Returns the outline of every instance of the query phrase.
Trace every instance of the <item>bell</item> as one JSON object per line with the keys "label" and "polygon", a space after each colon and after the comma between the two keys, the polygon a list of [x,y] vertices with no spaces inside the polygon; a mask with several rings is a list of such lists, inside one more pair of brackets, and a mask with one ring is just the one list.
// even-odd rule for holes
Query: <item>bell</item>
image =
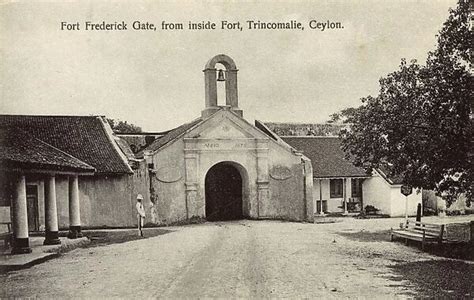
{"label": "bell", "polygon": [[221,69],[218,71],[218,76],[217,81],[225,81],[224,71]]}

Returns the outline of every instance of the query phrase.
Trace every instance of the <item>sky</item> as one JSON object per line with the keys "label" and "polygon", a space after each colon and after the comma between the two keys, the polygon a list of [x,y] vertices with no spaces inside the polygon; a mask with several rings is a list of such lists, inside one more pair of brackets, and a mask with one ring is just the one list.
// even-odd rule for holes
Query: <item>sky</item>
{"label": "sky", "polygon": [[[448,10],[456,4],[456,0],[326,1],[83,1],[60,1],[0,1],[0,114],[80,115],[101,115],[130,122],[142,127],[146,131],[161,131],[173,128],[199,117],[204,107],[204,66],[213,56],[223,53],[234,59],[238,69],[239,105],[248,121],[299,122],[321,123],[329,120],[329,115],[344,108],[359,106],[361,97],[377,94],[379,79],[398,68],[401,58],[416,59],[423,64],[429,51],[436,47],[436,35],[449,14]],[[246,20],[269,22],[301,22],[305,30],[248,30]],[[97,31],[83,30],[87,21],[95,23],[127,23],[127,31]],[[216,23],[217,30],[190,31],[187,27],[189,21],[194,22],[210,21]],[[310,20],[323,23],[339,22],[344,28],[323,31],[309,28]],[[156,24],[157,30],[139,31],[131,29],[133,21]],[[221,21],[240,22],[243,30],[221,30]],[[169,23],[182,23],[185,30],[161,30],[162,21]],[[61,22],[72,24],[79,22],[80,30],[61,30]]]}

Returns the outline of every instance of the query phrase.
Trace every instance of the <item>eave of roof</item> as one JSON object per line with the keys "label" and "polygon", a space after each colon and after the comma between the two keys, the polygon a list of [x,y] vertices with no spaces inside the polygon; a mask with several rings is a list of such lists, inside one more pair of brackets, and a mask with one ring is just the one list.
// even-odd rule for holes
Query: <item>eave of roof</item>
{"label": "eave of roof", "polygon": [[383,178],[390,184],[394,185],[398,185],[403,184],[403,178],[402,178],[399,176],[391,176],[390,173],[390,167],[388,166],[379,166],[376,170],[381,176]]}
{"label": "eave of roof", "polygon": [[10,131],[4,128],[0,128],[0,165],[3,170],[32,170],[32,169],[62,172],[89,173],[95,173],[95,168],[71,155],[45,142],[40,140],[21,130]]}
{"label": "eave of roof", "polygon": [[19,130],[23,130],[54,147],[77,158],[95,168],[97,174],[120,174],[133,173],[125,158],[123,158],[121,153],[113,138],[109,137],[102,118],[98,116],[55,116],[33,115],[0,115],[0,127],[7,128],[12,131]]}
{"label": "eave of roof", "polygon": [[190,129],[202,122],[204,120],[201,118],[197,118],[197,119],[168,131],[168,133],[152,142],[148,147],[136,154],[137,158],[138,157],[142,156],[144,151],[151,151],[153,152],[158,150],[177,139],[186,133]]}

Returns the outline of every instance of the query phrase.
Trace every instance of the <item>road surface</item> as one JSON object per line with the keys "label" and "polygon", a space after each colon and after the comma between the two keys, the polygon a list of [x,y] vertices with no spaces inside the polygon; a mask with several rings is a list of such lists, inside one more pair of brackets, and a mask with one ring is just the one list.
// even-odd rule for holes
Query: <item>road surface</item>
{"label": "road surface", "polygon": [[[16,271],[0,277],[0,297],[10,296],[51,298],[89,297],[162,298],[201,298],[205,297],[234,298],[301,297],[338,298],[345,297],[380,298],[416,295],[416,291],[409,281],[405,280],[390,267],[399,263],[429,259],[429,255],[399,243],[383,241],[364,240],[364,233],[382,229],[372,220],[354,220],[331,224],[320,224],[244,220],[232,222],[210,223],[170,228],[170,233],[151,238],[99,247],[74,250],[58,258],[25,270]],[[382,224],[387,226],[396,224],[396,220],[391,219]],[[350,233],[359,233],[359,240],[350,238]]]}

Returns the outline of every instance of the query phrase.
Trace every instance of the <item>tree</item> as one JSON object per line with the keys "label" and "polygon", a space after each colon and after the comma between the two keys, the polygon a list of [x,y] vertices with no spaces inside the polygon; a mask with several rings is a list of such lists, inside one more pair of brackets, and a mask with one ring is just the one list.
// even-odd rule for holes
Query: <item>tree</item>
{"label": "tree", "polygon": [[376,97],[369,96],[362,99],[362,106],[345,112],[346,122],[351,124],[351,129],[341,132],[343,148],[356,165],[364,167],[368,170],[385,165],[390,166],[391,175],[403,178],[404,182],[418,188],[432,189],[445,198],[449,206],[460,193],[465,193],[469,206],[473,191],[473,173],[471,144],[473,128],[470,118],[473,98],[472,83],[472,75],[468,68],[473,64],[470,49],[473,34],[469,29],[469,1],[459,0],[457,7],[452,9],[438,36],[438,44],[436,49],[428,54],[426,65],[422,66],[415,61],[408,63],[402,59],[399,69],[380,80],[380,91]]}
{"label": "tree", "polygon": [[355,112],[356,108],[350,107],[348,108],[342,109],[341,111],[334,113],[330,115],[330,121],[329,119],[328,123],[341,123],[343,124],[347,122],[347,118],[353,114]]}
{"label": "tree", "polygon": [[131,123],[127,123],[127,121],[116,120],[109,118],[107,118],[107,120],[114,132],[125,133],[138,133],[142,132],[142,128]]}

